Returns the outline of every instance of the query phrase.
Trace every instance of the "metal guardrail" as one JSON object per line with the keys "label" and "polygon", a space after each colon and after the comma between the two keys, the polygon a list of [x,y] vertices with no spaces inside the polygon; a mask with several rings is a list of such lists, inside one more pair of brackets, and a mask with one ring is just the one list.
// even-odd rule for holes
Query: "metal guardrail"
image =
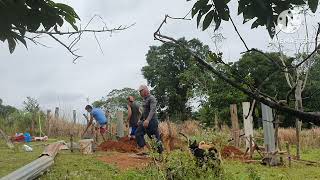
{"label": "metal guardrail", "polygon": [[54,164],[54,159],[60,148],[64,143],[65,142],[60,141],[55,143],[54,143],[47,146],[44,151],[39,158],[24,166],[11,173],[6,176],[1,178],[0,180],[30,180],[35,179],[43,174],[48,168]]}

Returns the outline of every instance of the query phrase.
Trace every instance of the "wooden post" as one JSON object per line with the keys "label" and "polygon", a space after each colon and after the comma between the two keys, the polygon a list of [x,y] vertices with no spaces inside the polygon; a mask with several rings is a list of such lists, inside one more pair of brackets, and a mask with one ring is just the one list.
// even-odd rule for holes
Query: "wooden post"
{"label": "wooden post", "polygon": [[72,135],[75,135],[76,133],[75,127],[76,125],[76,110],[73,110],[73,124],[72,131]]}
{"label": "wooden post", "polygon": [[275,137],[274,133],[273,116],[272,109],[268,106],[265,105],[261,103],[262,115],[263,124],[264,138],[264,144],[267,145],[268,145],[268,152],[273,152],[276,150],[275,147]]}
{"label": "wooden post", "polygon": [[300,119],[296,119],[296,140],[297,138],[296,147],[296,154],[297,160],[300,160],[300,149],[301,151],[300,142],[300,135],[302,122],[300,121],[298,120]]}
{"label": "wooden post", "polygon": [[219,120],[218,115],[216,111],[215,116],[214,123],[214,127],[215,131],[218,131],[219,130],[218,125],[218,118]]}
{"label": "wooden post", "polygon": [[252,144],[250,145],[249,141],[250,139],[249,137],[253,138],[253,118],[251,114],[249,114],[250,108],[250,102],[242,102],[243,116],[243,120],[245,136],[246,148],[251,148]]}
{"label": "wooden post", "polygon": [[267,165],[270,166],[270,160],[271,162],[270,157],[270,153],[269,144],[265,144],[265,147],[267,155]]}
{"label": "wooden post", "polygon": [[232,134],[233,132],[234,145],[237,147],[239,147],[239,136],[240,134],[239,125],[237,111],[237,105],[235,104],[231,104],[230,106],[230,110],[232,125]]}
{"label": "wooden post", "polygon": [[73,134],[71,134],[70,137],[70,149],[73,154]]}
{"label": "wooden post", "polygon": [[123,117],[123,113],[122,111],[118,111],[116,114],[117,118],[117,137],[121,137],[120,138],[124,136],[124,130]]}
{"label": "wooden post", "polygon": [[54,116],[57,120],[59,117],[59,107],[56,107],[55,110],[55,116]]}
{"label": "wooden post", "polygon": [[42,133],[41,122],[41,116],[39,111],[38,113],[38,119],[39,127],[39,131],[40,137],[42,137]]}
{"label": "wooden post", "polygon": [[280,123],[279,119],[279,115],[276,115],[275,118],[276,118],[275,121],[275,135],[274,133],[275,137],[275,149],[279,149],[279,143],[278,145],[279,139],[278,131],[279,127],[279,121]]}
{"label": "wooden post", "polygon": [[76,124],[76,110],[73,110],[73,123]]}
{"label": "wooden post", "polygon": [[253,151],[253,142],[252,137],[253,136],[249,135],[249,138],[250,142],[249,140],[250,150],[250,159],[252,159]]}
{"label": "wooden post", "polygon": [[[278,137],[277,145],[278,143],[278,148],[280,152],[282,151],[281,142],[280,144],[280,140]],[[280,156],[280,164],[283,165],[284,163],[283,158],[284,157]]]}
{"label": "wooden post", "polygon": [[291,167],[291,161],[290,148],[289,143],[286,143],[286,147],[288,155],[289,167]]}
{"label": "wooden post", "polygon": [[51,122],[52,124],[51,120],[51,116],[50,113],[51,115],[51,110],[47,110],[46,120],[47,118],[46,122],[47,126],[47,136],[49,136],[50,138],[51,134]]}

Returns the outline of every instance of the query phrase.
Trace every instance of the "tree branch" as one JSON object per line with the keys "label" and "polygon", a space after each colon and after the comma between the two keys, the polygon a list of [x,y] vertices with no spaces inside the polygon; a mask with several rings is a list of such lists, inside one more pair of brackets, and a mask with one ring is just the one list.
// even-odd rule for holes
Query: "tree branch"
{"label": "tree branch", "polygon": [[246,43],[240,34],[233,20],[230,15],[229,13],[229,17],[234,28],[239,37],[244,45],[247,51],[249,51],[249,49]]}
{"label": "tree branch", "polygon": [[[218,77],[235,88],[241,91],[245,94],[259,102],[261,102],[266,105],[276,110],[278,110],[284,112],[289,113],[307,122],[319,122],[320,120],[320,115],[316,115],[316,114],[299,111],[286,106],[283,106],[279,103],[272,101],[265,97],[261,95],[261,93],[257,91],[254,92],[247,89],[237,82],[234,81],[226,76],[222,73],[218,71],[211,65],[199,56],[192,50],[180,43],[175,39],[171,37],[164,35],[161,34],[160,31],[162,27],[166,22],[168,17],[171,17],[167,15],[166,15],[159,27],[154,34],[154,39],[165,43],[171,43],[179,46],[183,48],[189,52],[195,59],[198,63],[200,65],[204,67],[210,71]],[[179,19],[184,19],[182,18],[176,18]]]}
{"label": "tree branch", "polygon": [[320,33],[320,23],[318,23],[318,29],[315,39],[316,43],[315,48],[310,54],[299,63],[294,67],[297,68],[300,66],[315,54],[319,52],[318,51],[320,48],[320,43],[318,46],[317,40],[318,42],[318,37]]}

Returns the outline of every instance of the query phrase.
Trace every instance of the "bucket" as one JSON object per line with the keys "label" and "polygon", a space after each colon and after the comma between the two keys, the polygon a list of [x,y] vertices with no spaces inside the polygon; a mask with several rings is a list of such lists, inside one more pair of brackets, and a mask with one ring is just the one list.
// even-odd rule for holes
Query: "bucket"
{"label": "bucket", "polygon": [[93,139],[82,139],[84,140],[79,140],[80,152],[83,154],[92,154],[93,152],[93,146],[92,148],[93,143]]}

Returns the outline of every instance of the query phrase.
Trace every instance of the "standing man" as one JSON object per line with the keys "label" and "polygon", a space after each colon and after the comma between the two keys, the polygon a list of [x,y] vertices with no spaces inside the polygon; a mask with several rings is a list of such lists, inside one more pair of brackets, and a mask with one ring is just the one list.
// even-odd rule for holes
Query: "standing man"
{"label": "standing man", "polygon": [[154,135],[157,140],[157,147],[158,153],[162,153],[163,149],[158,126],[158,121],[156,113],[156,108],[157,102],[156,98],[152,95],[151,95],[149,90],[147,86],[142,84],[139,88],[139,92],[141,96],[142,98],[143,96],[143,112],[140,120],[138,123],[138,128],[136,134],[136,141],[141,151],[144,151],[146,143],[145,142],[144,135],[147,134],[151,139]]}
{"label": "standing man", "polygon": [[106,137],[105,139],[104,135],[107,131],[107,118],[103,110],[99,108],[93,108],[92,106],[88,105],[85,108],[86,111],[90,113],[90,118],[89,123],[88,123],[86,128],[82,135],[82,136],[87,132],[88,128],[92,125],[93,121],[93,117],[95,119],[98,124],[99,127],[96,127],[96,129],[99,128],[100,133],[104,141],[106,141]]}
{"label": "standing man", "polygon": [[128,99],[128,106],[127,104],[128,112],[128,116],[127,121],[129,125],[129,130],[130,134],[129,135],[130,139],[135,139],[135,136],[138,125],[138,120],[139,120],[141,116],[141,112],[139,106],[135,101],[133,96],[129,96]]}

